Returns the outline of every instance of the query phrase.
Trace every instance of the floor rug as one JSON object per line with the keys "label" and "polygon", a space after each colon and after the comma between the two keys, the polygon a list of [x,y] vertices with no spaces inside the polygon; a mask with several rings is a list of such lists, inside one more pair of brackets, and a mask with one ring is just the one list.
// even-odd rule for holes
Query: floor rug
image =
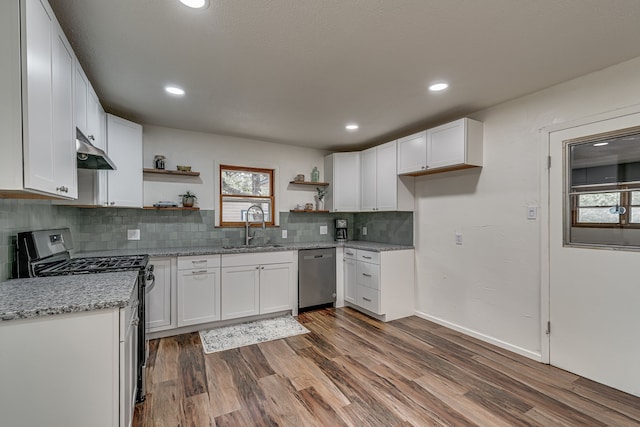
{"label": "floor rug", "polygon": [[259,343],[289,337],[310,332],[294,319],[290,314],[286,316],[250,322],[218,328],[206,331],[200,331],[200,336],[203,346],[204,352],[207,354]]}

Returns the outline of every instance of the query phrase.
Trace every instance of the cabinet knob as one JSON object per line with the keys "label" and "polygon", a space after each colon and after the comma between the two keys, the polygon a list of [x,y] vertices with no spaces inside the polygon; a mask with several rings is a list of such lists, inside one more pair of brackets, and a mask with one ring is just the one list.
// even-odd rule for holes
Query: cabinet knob
{"label": "cabinet knob", "polygon": [[87,138],[93,141],[95,141],[95,139],[93,135],[88,135],[88,136]]}
{"label": "cabinet knob", "polygon": [[422,170],[426,169],[426,166],[421,166],[421,168]]}
{"label": "cabinet knob", "polygon": [[264,266],[263,267],[262,265],[261,270],[264,270]]}
{"label": "cabinet knob", "polygon": [[115,205],[115,201],[111,201],[113,202],[110,202],[110,205]]}

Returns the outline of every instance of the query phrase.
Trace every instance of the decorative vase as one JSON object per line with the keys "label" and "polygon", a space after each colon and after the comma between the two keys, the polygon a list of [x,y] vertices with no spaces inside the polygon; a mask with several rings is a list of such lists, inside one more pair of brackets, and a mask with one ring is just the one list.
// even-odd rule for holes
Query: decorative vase
{"label": "decorative vase", "polygon": [[311,182],[319,182],[319,171],[315,165],[311,173]]}
{"label": "decorative vase", "polygon": [[193,207],[195,200],[193,197],[183,197],[182,201],[183,207]]}
{"label": "decorative vase", "polygon": [[324,210],[324,200],[316,196],[316,209],[317,211],[321,211]]}

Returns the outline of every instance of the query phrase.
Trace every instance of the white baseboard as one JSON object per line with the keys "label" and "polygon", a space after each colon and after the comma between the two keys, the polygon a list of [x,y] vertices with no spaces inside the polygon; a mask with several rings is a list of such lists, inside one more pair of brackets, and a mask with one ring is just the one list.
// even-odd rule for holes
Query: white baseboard
{"label": "white baseboard", "polygon": [[450,322],[416,310],[415,313],[416,316],[433,322],[478,339],[523,356],[542,363],[543,362],[541,354],[516,346],[495,338],[461,326]]}

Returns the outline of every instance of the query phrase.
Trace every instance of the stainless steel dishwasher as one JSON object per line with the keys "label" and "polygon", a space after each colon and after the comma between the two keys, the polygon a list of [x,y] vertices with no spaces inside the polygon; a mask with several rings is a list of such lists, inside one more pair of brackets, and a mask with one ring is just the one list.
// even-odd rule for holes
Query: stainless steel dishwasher
{"label": "stainless steel dishwasher", "polygon": [[300,310],[332,304],[336,301],[336,263],[335,248],[325,248],[323,249],[317,249],[299,250],[298,286],[298,306]]}

